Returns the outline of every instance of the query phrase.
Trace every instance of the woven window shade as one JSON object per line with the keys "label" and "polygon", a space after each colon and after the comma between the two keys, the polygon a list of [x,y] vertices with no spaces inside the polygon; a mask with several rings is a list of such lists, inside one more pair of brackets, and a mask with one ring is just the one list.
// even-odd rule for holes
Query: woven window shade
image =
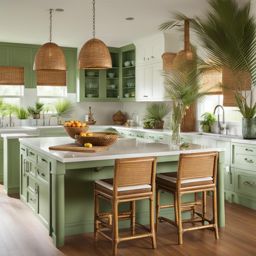
{"label": "woven window shade", "polygon": [[51,70],[43,71],[45,70],[38,70],[40,71],[36,71],[37,77],[37,85],[41,85],[41,86],[45,85],[54,86],[66,86],[66,71],[60,70],[61,71]]}
{"label": "woven window shade", "polygon": [[222,71],[220,70],[209,70],[205,72],[202,75],[201,80],[200,78],[201,88],[202,92],[207,92],[207,94],[211,94],[216,95],[224,93],[221,85],[222,81]]}
{"label": "woven window shade", "polygon": [[237,106],[235,98],[235,90],[250,90],[251,88],[251,78],[249,73],[247,72],[241,71],[233,72],[229,69],[225,68],[224,67],[222,73],[223,91],[223,105],[226,106]]}
{"label": "woven window shade", "polygon": [[0,66],[0,85],[24,85],[24,68],[22,67]]}

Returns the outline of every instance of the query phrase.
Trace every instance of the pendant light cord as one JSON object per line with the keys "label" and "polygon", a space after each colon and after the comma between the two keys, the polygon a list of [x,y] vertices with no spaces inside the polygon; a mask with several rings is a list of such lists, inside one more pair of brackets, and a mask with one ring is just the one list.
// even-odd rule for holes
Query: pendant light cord
{"label": "pendant light cord", "polygon": [[95,0],[93,0],[92,4],[93,8],[92,7],[93,13],[93,38],[95,38],[95,33],[96,35],[95,28]]}
{"label": "pendant light cord", "polygon": [[53,9],[49,9],[50,22],[49,26],[50,24],[50,31],[49,29],[50,33],[48,34],[50,34],[49,39],[51,43],[52,41],[52,15]]}

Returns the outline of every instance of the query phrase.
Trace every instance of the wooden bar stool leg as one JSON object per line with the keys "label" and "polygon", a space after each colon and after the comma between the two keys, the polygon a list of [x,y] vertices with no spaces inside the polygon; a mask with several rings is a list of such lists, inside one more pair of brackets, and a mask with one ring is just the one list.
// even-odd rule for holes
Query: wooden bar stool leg
{"label": "wooden bar stool leg", "polygon": [[131,225],[130,223],[131,227],[131,234],[134,235],[135,235],[135,231],[136,219],[136,201],[132,201],[130,202],[131,214]]}
{"label": "wooden bar stool leg", "polygon": [[155,230],[157,233],[158,229],[158,225],[160,210],[160,191],[157,187],[156,190],[156,221],[155,228],[156,226]]}
{"label": "wooden bar stool leg", "polygon": [[115,200],[113,200],[113,222],[112,231],[113,241],[112,239],[113,247],[113,256],[116,256],[117,254],[117,249],[119,237],[118,222],[118,202]]}
{"label": "wooden bar stool leg", "polygon": [[155,225],[155,217],[154,210],[155,212],[154,206],[155,208],[154,203],[154,194],[150,199],[150,229],[152,236],[152,248],[155,249],[157,247],[156,242]]}
{"label": "wooden bar stool leg", "polygon": [[177,204],[178,208],[177,206],[178,210],[178,242],[180,245],[183,244],[183,235],[182,220],[182,216],[181,201],[181,194],[177,193]]}
{"label": "wooden bar stool leg", "polygon": [[175,193],[173,194],[174,198],[174,205],[175,219],[176,226],[178,227],[179,223],[178,221],[179,219],[178,206],[177,193]]}
{"label": "wooden bar stool leg", "polygon": [[214,188],[213,195],[213,218],[215,233],[215,238],[218,239],[219,239],[218,228],[218,220],[217,205],[217,195],[216,188]]}
{"label": "wooden bar stool leg", "polygon": [[204,219],[206,216],[207,202],[207,195],[206,193],[208,192],[204,191],[202,193],[202,214],[203,218],[202,223],[203,226],[205,222],[204,223]]}
{"label": "wooden bar stool leg", "polygon": [[99,214],[99,199],[97,194],[95,191],[94,196],[94,238],[96,242],[98,239],[98,235],[99,223],[97,219],[97,217]]}

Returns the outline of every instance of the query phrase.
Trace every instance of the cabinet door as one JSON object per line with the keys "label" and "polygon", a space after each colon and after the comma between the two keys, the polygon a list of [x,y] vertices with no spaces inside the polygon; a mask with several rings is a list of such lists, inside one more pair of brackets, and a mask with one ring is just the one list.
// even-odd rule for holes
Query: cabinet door
{"label": "cabinet door", "polygon": [[148,65],[150,66],[140,66],[136,68],[136,99],[140,101],[150,101],[152,97],[152,79],[153,75],[152,74],[152,66]]}
{"label": "cabinet door", "polygon": [[21,153],[20,162],[20,193],[21,197],[23,197],[24,201],[26,197],[27,181],[27,176],[28,178],[27,173],[29,172],[28,167],[29,169],[28,161],[26,160],[24,155],[22,154]]}
{"label": "cabinet door", "polygon": [[152,73],[153,77],[152,81],[153,87],[152,99],[155,100],[160,101],[164,100],[165,91],[164,80],[163,73],[162,64],[160,61],[159,63],[155,63],[153,66],[153,71]]}
{"label": "cabinet door", "polygon": [[38,192],[37,190],[38,196],[38,212],[37,212],[40,218],[46,226],[47,228],[49,224],[49,201],[50,203],[49,196],[49,188],[48,184],[42,181],[39,180],[37,181],[38,185]]}

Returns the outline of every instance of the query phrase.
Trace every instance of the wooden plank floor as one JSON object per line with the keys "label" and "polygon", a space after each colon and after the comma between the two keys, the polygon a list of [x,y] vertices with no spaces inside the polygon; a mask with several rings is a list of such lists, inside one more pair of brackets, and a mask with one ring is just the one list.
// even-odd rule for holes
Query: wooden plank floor
{"label": "wooden plank floor", "polygon": [[[221,231],[220,235],[221,239],[219,241],[215,241],[213,233],[207,230],[203,231],[201,230],[184,234],[184,245],[180,246],[177,245],[177,236],[175,228],[165,223],[160,224],[158,236],[158,249],[152,251],[149,239],[145,239],[121,243],[119,247],[119,255],[128,256],[186,256],[212,256],[256,256],[256,211],[251,210],[244,207],[233,204],[226,204],[226,220],[227,224],[225,229]],[[54,247],[44,227],[27,206],[24,205],[20,200],[8,197],[0,190],[0,256],[56,256],[60,255],[75,256],[107,256],[111,255],[111,243],[102,238],[95,244],[91,234],[78,235],[67,238],[65,246],[59,250]]]}

